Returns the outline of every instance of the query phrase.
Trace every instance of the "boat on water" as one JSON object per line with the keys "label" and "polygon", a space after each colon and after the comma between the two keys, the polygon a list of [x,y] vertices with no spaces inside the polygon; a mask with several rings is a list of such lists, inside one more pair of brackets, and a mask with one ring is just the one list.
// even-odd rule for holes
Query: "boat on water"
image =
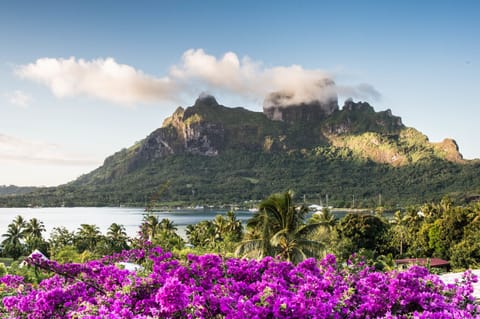
{"label": "boat on water", "polygon": [[314,204],[309,206],[308,205],[309,210],[314,214],[312,215],[319,215],[323,214],[325,209],[332,210],[333,208],[333,206],[329,206],[325,207],[320,205],[316,205]]}
{"label": "boat on water", "polygon": [[323,206],[314,204],[308,206],[309,210],[313,212],[317,212],[320,211],[320,213],[323,209]]}

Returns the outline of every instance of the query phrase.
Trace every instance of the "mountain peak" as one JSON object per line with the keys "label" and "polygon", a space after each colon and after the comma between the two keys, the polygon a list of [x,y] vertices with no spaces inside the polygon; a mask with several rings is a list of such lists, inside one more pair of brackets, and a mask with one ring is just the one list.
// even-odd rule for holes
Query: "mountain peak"
{"label": "mountain peak", "polygon": [[266,96],[263,105],[263,112],[270,120],[281,121],[289,123],[318,122],[327,117],[331,114],[338,110],[338,99],[334,81],[329,79],[325,79],[316,83],[316,90],[313,92],[308,90],[304,91],[293,91],[283,90],[272,92]]}
{"label": "mountain peak", "polygon": [[325,101],[314,100],[309,102],[304,102],[287,104],[283,104],[283,102],[294,99],[289,93],[281,92],[274,92],[269,95],[264,104],[263,111],[268,118],[275,121],[281,121],[289,123],[310,122],[318,122],[325,118],[337,110],[338,110],[338,102],[336,98],[330,98]]}
{"label": "mountain peak", "polygon": [[201,93],[195,102],[194,107],[203,106],[201,105],[208,106],[217,106],[219,105],[217,101],[214,96],[211,95],[206,93]]}
{"label": "mountain peak", "polygon": [[[106,192],[113,192],[115,197],[138,203],[167,182],[169,186],[161,196],[165,201],[186,200],[218,200],[225,202],[234,199],[249,200],[291,185],[309,196],[318,193],[318,189],[334,189],[340,203],[348,201],[350,194],[358,193],[371,203],[380,192],[393,200],[423,200],[442,191],[461,191],[478,188],[478,167],[462,159],[455,142],[448,139],[440,143],[431,143],[425,135],[415,129],[404,126],[399,118],[389,110],[377,112],[369,103],[347,100],[344,106],[339,110],[336,98],[328,105],[319,102],[281,105],[277,104],[276,109],[282,117],[275,121],[267,114],[219,105],[213,96],[202,94],[191,107],[179,108],[165,121],[163,126],[138,143],[109,157],[101,167],[68,185],[72,190],[77,186],[79,196],[85,201],[85,191],[91,192],[88,197],[105,204]],[[126,197],[126,190],[133,190],[130,197]],[[459,186],[458,177],[465,186]]]}

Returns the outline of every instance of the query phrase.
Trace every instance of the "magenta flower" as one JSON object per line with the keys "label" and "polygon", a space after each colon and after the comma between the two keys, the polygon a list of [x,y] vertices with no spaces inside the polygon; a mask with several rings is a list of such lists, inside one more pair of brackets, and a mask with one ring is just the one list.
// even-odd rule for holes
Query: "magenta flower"
{"label": "magenta flower", "polygon": [[160,312],[168,316],[171,316],[177,312],[183,310],[187,307],[189,300],[188,295],[188,291],[187,287],[183,284],[176,278],[171,277],[166,280],[165,285],[159,288],[154,298],[159,307]]}

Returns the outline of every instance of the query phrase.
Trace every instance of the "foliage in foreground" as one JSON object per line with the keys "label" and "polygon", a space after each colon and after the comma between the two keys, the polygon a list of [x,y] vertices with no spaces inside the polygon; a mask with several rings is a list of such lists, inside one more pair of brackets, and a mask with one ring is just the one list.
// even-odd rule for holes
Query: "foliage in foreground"
{"label": "foliage in foreground", "polygon": [[[146,250],[134,250],[82,264],[63,264],[42,260],[37,254],[29,260],[29,264],[38,269],[46,269],[56,274],[35,286],[25,283],[21,277],[9,275],[2,277],[0,289],[2,298],[0,309],[2,318],[243,318],[480,318],[480,307],[473,302],[471,282],[476,280],[471,273],[466,273],[463,284],[447,285],[423,268],[415,266],[404,272],[376,272],[359,262],[351,263],[344,267],[337,265],[334,255],[328,255],[322,260],[308,259],[297,265],[267,257],[259,261],[233,258],[225,259],[217,255],[189,256],[183,261],[173,258],[171,254],[158,247]],[[145,269],[135,272],[120,268],[114,264],[122,261],[130,261],[141,263]]]}
{"label": "foliage in foreground", "polygon": [[305,220],[308,213],[308,207],[302,205],[297,207],[293,200],[294,195],[292,191],[287,191],[289,192],[273,194],[259,204],[259,211],[254,214],[247,224],[247,237],[238,247],[236,254],[243,255],[248,257],[261,258],[268,256],[280,257],[283,260],[297,263],[309,257],[319,257],[323,252],[325,247],[315,236],[325,225],[324,223],[316,222],[306,224]]}
{"label": "foliage in foreground", "polygon": [[184,256],[188,254],[220,253],[227,256],[238,256],[256,258],[270,256],[297,263],[309,257],[320,258],[327,253],[334,253],[340,262],[344,262],[354,253],[361,254],[372,264],[382,265],[387,260],[390,267],[394,267],[393,260],[403,258],[439,258],[449,261],[455,271],[480,268],[480,202],[459,206],[446,197],[437,203],[430,203],[397,211],[390,217],[386,218],[381,207],[374,213],[350,213],[337,220],[327,208],[307,219],[305,206],[295,202],[291,191],[271,195],[260,203],[258,212],[252,215],[245,229],[233,211],[218,215],[212,220],[206,220],[186,227],[186,242],[176,231],[176,225],[168,219],[160,219],[152,212],[146,213],[136,237],[128,237],[123,225],[112,223],[104,235],[95,224],[83,224],[75,231],[70,231],[64,227],[55,227],[47,240],[42,233],[46,232],[44,223],[35,218],[27,220],[17,215],[8,226],[5,234],[1,234],[0,256],[8,258],[1,260],[9,267],[8,272],[12,274],[24,274],[15,267],[22,261],[24,256],[37,249],[50,258],[62,262],[83,262],[126,250],[141,247],[141,243],[147,240],[169,251],[177,252]]}

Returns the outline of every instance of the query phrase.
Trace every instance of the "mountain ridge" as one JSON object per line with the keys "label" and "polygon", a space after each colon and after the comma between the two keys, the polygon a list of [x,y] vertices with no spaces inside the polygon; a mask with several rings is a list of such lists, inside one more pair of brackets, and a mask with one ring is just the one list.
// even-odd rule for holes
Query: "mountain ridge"
{"label": "mountain ridge", "polygon": [[[390,205],[419,202],[437,199],[446,194],[462,197],[480,191],[479,162],[464,160],[454,139],[446,139],[438,144],[430,142],[427,136],[413,128],[406,127],[398,116],[394,116],[390,110],[376,112],[369,103],[349,100],[339,109],[336,99],[325,102],[315,101],[298,105],[269,106],[262,112],[254,112],[241,107],[231,108],[219,104],[213,96],[200,96],[191,107],[179,107],[163,121],[162,126],[148,135],[145,139],[106,158],[102,166],[65,185],[36,192],[24,197],[25,201],[41,199],[43,205],[57,204],[76,205],[81,202],[87,205],[114,205],[118,204],[141,205],[162,188],[162,201],[185,202],[221,203],[262,198],[273,192],[292,188],[305,195],[316,196],[320,192],[331,192],[330,200],[346,205],[353,194],[363,199],[363,205],[374,205],[379,193],[390,199]],[[271,107],[278,109],[271,113]]]}
{"label": "mountain ridge", "polygon": [[[347,148],[360,157],[367,158],[375,162],[390,164],[395,166],[409,164],[431,157],[435,157],[462,164],[463,158],[454,139],[447,139],[439,143],[431,143],[425,135],[415,129],[404,126],[400,117],[394,116],[390,110],[375,112],[374,108],[364,101],[356,103],[348,99],[341,110],[337,108],[326,117],[314,115],[308,123],[302,120],[285,122],[271,119],[264,113],[251,111],[240,107],[229,108],[219,104],[213,96],[196,99],[195,105],[185,108],[179,107],[172,115],[164,120],[162,127],[149,134],[144,140],[128,149],[130,162],[126,170],[131,171],[148,162],[170,155],[185,153],[208,156],[217,156],[227,149],[239,149],[251,151],[276,152],[287,152],[304,148],[312,149],[318,146],[330,145],[340,148]],[[290,106],[291,109],[303,114],[302,106]],[[107,158],[104,165],[113,159]],[[308,110],[311,105],[303,105]]]}

